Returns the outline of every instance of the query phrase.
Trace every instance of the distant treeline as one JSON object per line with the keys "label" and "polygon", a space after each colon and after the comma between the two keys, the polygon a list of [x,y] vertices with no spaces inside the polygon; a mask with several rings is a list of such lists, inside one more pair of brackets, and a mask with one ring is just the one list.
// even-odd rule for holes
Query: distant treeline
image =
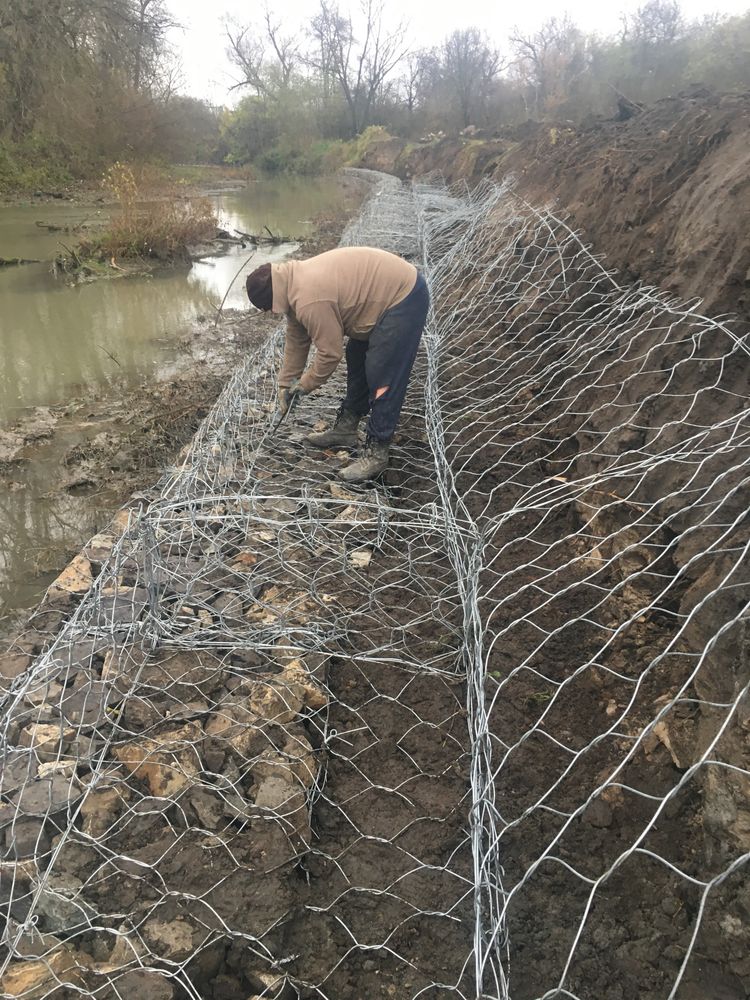
{"label": "distant treeline", "polygon": [[566,17],[550,19],[535,32],[513,34],[501,50],[477,28],[458,29],[435,48],[414,49],[408,24],[397,24],[382,0],[354,0],[347,6],[324,0],[308,24],[289,24],[269,6],[252,24],[226,23],[227,67],[234,70],[240,102],[226,110],[179,94],[180,70],[166,40],[174,24],[166,0],[0,0],[0,188],[15,179],[31,185],[36,171],[89,176],[114,159],[162,159],[173,162],[254,163],[268,170],[316,171],[352,153],[351,141],[372,124],[409,138],[473,127],[492,130],[530,118],[577,123],[592,115],[630,114],[640,105],[699,84],[720,91],[750,89],[750,14],[686,21],[676,0],[648,0],[635,14],[623,16],[617,34],[605,38],[585,33]]}

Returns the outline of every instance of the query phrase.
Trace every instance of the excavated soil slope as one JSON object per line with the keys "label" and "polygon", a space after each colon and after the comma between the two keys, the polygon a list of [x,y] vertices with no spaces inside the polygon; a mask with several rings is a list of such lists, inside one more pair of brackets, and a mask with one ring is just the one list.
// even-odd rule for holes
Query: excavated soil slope
{"label": "excavated soil slope", "polygon": [[703,311],[711,315],[729,312],[750,319],[750,94],[720,96],[704,91],[665,99],[626,121],[598,120],[589,125],[527,123],[486,140],[447,138],[435,143],[408,146],[399,140],[384,141],[369,150],[362,165],[411,177],[437,171],[449,181],[465,180],[472,184],[487,176],[498,181],[511,174],[517,178],[519,193],[535,205],[548,204],[559,209],[626,278],[654,284],[685,299],[701,298]]}

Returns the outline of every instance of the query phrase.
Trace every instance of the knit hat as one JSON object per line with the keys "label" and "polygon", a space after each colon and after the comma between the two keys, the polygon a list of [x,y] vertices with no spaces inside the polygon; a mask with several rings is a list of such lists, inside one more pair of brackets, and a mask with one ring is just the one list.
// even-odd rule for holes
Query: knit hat
{"label": "knit hat", "polygon": [[253,270],[246,279],[246,289],[249,300],[256,307],[264,311],[271,311],[273,304],[272,273],[270,264],[266,263]]}

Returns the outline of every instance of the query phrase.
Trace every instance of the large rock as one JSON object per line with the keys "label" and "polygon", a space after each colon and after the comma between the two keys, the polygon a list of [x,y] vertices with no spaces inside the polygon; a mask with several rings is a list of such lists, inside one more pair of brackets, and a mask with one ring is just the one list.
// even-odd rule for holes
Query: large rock
{"label": "large rock", "polygon": [[174,962],[182,962],[190,958],[194,952],[194,933],[192,925],[186,920],[178,918],[170,921],[148,920],[143,926],[142,933],[145,940],[159,957]]}
{"label": "large rock", "polygon": [[60,724],[31,723],[22,729],[19,740],[21,746],[32,750],[38,761],[52,761],[61,759],[64,755],[66,746],[75,734],[69,729],[63,729]]}
{"label": "large rock", "polygon": [[299,782],[303,788],[309,789],[314,785],[317,775],[317,768],[313,749],[299,727],[299,732],[287,733],[285,742],[281,751],[266,750],[253,764],[251,768],[254,779],[258,782],[275,777],[280,777],[289,782]]}
{"label": "large rock", "polygon": [[317,711],[326,707],[328,703],[328,698],[324,690],[313,678],[303,660],[299,659],[293,659],[285,667],[279,679],[284,684],[297,686],[302,690],[304,706],[313,711]]}
{"label": "large rock", "polygon": [[0,691],[9,690],[13,681],[27,671],[31,665],[32,661],[32,657],[26,653],[19,653],[8,652],[0,654]]}
{"label": "large rock", "polygon": [[205,734],[224,748],[229,748],[243,760],[250,760],[268,748],[270,740],[264,728],[265,721],[245,706],[230,704],[213,713],[206,722]]}
{"label": "large rock", "polygon": [[66,692],[63,698],[59,702],[57,709],[65,722],[76,726],[91,727],[98,726],[108,720],[107,713],[108,709],[122,701],[122,696],[108,683],[92,679],[87,679],[81,684]]}
{"label": "large rock", "polygon": [[[52,831],[49,824],[43,818],[35,817],[14,817],[8,822],[0,821],[4,829],[4,857],[8,859],[39,858],[46,856],[50,849]],[[15,815],[14,807],[7,807],[11,809]]]}
{"label": "large rock", "polygon": [[77,801],[82,795],[79,783],[72,775],[59,772],[48,773],[43,776],[39,776],[26,782],[9,796],[9,802],[16,808],[19,815],[24,816],[46,817],[61,811]]}
{"label": "large rock", "polygon": [[40,917],[44,930],[53,934],[67,934],[77,928],[81,929],[96,921],[98,916],[95,909],[83,899],[80,893],[84,883],[71,874],[52,872],[46,875],[35,888],[36,892],[35,914]]}
{"label": "large rock", "polygon": [[60,592],[76,595],[82,595],[88,591],[93,581],[92,565],[84,555],[78,554],[74,558],[57,578],[53,582],[50,587],[50,593],[54,594]]}
{"label": "large rock", "polygon": [[299,714],[303,706],[305,698],[305,692],[301,683],[294,679],[285,679],[281,675],[273,678],[273,682],[257,682],[248,701],[250,709],[257,716],[276,725],[283,725],[293,722]]}
{"label": "large rock", "polygon": [[126,807],[131,794],[124,782],[108,787],[95,788],[88,793],[81,804],[80,811],[84,833],[95,839],[103,837],[113,826]]}
{"label": "large rock", "polygon": [[165,694],[171,701],[185,704],[200,698],[210,697],[224,684],[226,672],[221,660],[209,653],[195,650],[170,653],[159,653],[156,657],[148,659],[138,674],[138,688],[153,689],[154,693]]}
{"label": "large rock", "polygon": [[169,978],[155,971],[146,969],[134,969],[115,976],[108,976],[111,985],[100,986],[91,976],[92,995],[98,1000],[164,1000],[173,1000],[175,993],[175,988]]}
{"label": "large rock", "polygon": [[75,990],[81,986],[85,972],[94,963],[88,954],[64,947],[36,961],[17,961],[10,964],[0,979],[0,988],[4,997],[37,1000],[55,996],[63,985],[68,985]]}
{"label": "large rock", "polygon": [[154,797],[172,798],[193,782],[201,767],[199,749],[204,736],[203,728],[192,722],[180,727],[166,729],[157,735],[116,747],[114,753],[133,775],[145,783]]}
{"label": "large rock", "polygon": [[279,774],[263,778],[257,785],[254,798],[255,807],[271,814],[286,834],[295,852],[308,850],[311,840],[311,833],[307,797],[297,782]]}

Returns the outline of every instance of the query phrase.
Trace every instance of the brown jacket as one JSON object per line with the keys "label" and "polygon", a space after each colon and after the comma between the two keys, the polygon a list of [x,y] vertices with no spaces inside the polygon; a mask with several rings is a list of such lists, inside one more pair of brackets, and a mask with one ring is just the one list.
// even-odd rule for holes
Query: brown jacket
{"label": "brown jacket", "polygon": [[[385,311],[401,302],[415,288],[417,268],[397,256],[382,250],[364,247],[344,247],[323,253],[307,260],[272,265],[273,312],[286,314],[288,318],[284,358],[279,384],[286,387],[299,377],[303,389],[308,392],[320,387],[330,376],[343,356],[345,335],[357,339],[366,339]],[[311,368],[303,375],[310,349],[314,344],[316,352]]]}

